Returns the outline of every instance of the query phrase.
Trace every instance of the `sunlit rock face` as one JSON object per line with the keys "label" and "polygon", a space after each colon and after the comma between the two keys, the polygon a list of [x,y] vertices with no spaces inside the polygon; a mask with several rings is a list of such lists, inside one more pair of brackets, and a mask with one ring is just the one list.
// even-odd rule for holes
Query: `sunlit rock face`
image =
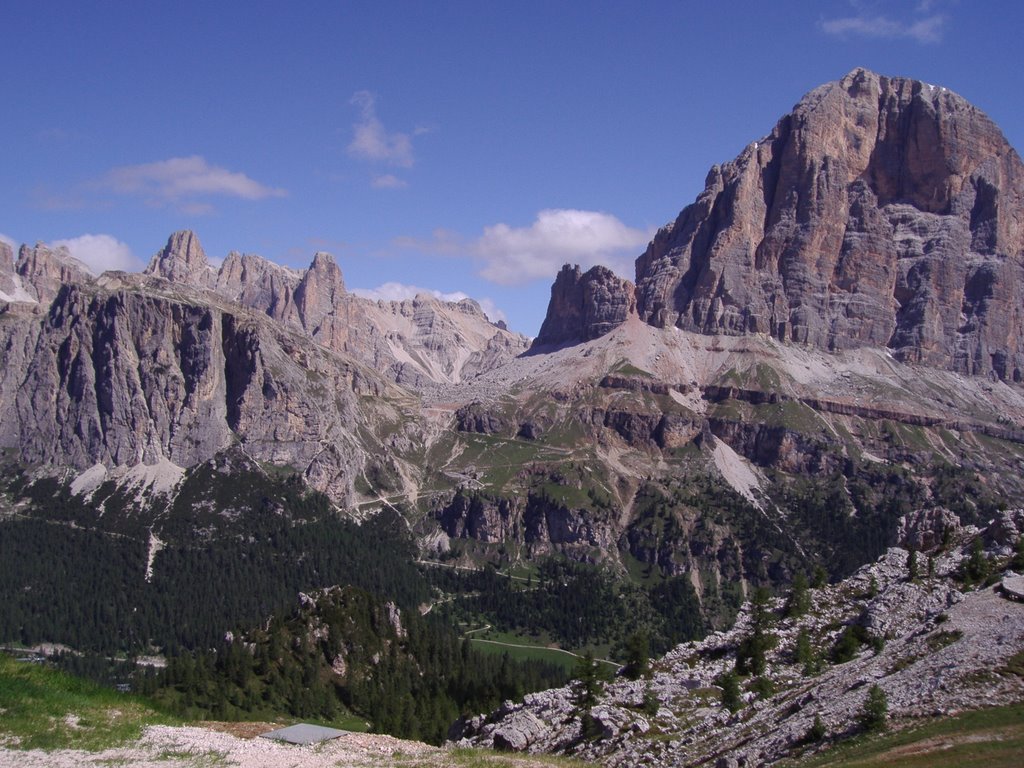
{"label": "sunlit rock face", "polygon": [[565,265],[559,273],[552,287],[551,298],[545,320],[534,343],[536,348],[573,342],[588,341],[599,337],[625,322],[628,317],[636,313],[635,289],[632,283],[617,276],[610,270],[602,266],[595,266],[583,274],[577,266]]}
{"label": "sunlit rock face", "polygon": [[636,263],[638,313],[650,324],[716,334],[768,334],[778,339],[830,350],[869,346],[888,347],[897,359],[1019,382],[1024,365],[1024,172],[1020,158],[989,118],[958,95],[922,82],[881,76],[858,68],[842,79],[808,93],[765,139],[748,145],[735,160],[711,169],[703,193],[654,239]]}

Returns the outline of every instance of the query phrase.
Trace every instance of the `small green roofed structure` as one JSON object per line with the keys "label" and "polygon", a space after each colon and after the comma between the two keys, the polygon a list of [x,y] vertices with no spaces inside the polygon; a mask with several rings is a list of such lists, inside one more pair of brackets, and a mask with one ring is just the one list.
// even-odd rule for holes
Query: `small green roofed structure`
{"label": "small green roofed structure", "polygon": [[317,743],[337,738],[348,733],[346,731],[305,723],[301,723],[261,734],[261,738],[272,739],[302,745]]}

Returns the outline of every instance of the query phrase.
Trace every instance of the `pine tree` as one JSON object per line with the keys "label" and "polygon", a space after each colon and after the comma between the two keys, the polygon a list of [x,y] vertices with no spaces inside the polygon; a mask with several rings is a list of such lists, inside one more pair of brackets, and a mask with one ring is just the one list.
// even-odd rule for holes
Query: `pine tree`
{"label": "pine tree", "polygon": [[722,706],[731,712],[735,712],[742,708],[743,704],[740,693],[739,678],[735,671],[731,670],[717,677],[716,682],[722,689],[722,696],[721,700]]}
{"label": "pine tree", "polygon": [[879,587],[877,579],[874,575],[871,575],[868,586],[866,594],[866,598],[873,599],[878,595],[879,591]]}
{"label": "pine tree", "polygon": [[965,567],[965,580],[969,583],[976,583],[984,581],[987,577],[989,573],[989,564],[984,552],[984,548],[982,540],[979,535],[972,543],[971,553]]}
{"label": "pine tree", "polygon": [[824,725],[820,718],[820,714],[816,713],[812,724],[805,737],[805,741],[808,743],[815,743],[820,741],[826,736],[826,730]]}
{"label": "pine tree", "polygon": [[581,658],[577,661],[573,686],[573,705],[579,713],[589,713],[590,709],[598,703],[599,697],[603,690],[603,682],[600,677],[598,664],[591,651],[587,650]]}
{"label": "pine tree", "polygon": [[805,628],[801,628],[798,633],[796,640],[794,651],[794,657],[796,662],[804,666],[804,674],[807,674],[808,667],[812,662],[814,658],[814,652],[811,645],[809,631]]}
{"label": "pine tree", "polygon": [[644,689],[642,703],[642,709],[644,713],[650,716],[656,715],[660,708],[660,702],[656,694],[652,688],[650,682],[646,682]]}
{"label": "pine tree", "polygon": [[877,683],[870,688],[862,710],[859,716],[859,720],[864,729],[870,731],[883,730],[886,724],[888,711],[888,702],[884,691]]}
{"label": "pine tree", "polygon": [[824,567],[820,564],[817,564],[813,570],[811,582],[811,587],[818,590],[828,584],[828,574]]}
{"label": "pine tree", "polygon": [[761,675],[765,672],[767,663],[767,651],[774,647],[777,640],[768,630],[773,618],[769,609],[770,593],[765,587],[759,587],[755,592],[752,601],[752,631],[738,646],[736,658],[736,671],[740,674],[748,674]]}
{"label": "pine tree", "polygon": [[790,596],[786,608],[786,613],[787,617],[794,618],[798,617],[806,613],[810,606],[810,599],[807,578],[802,572],[798,572],[794,577]]}
{"label": "pine tree", "polygon": [[908,558],[908,579],[912,582],[917,582],[919,577],[918,559],[918,555],[917,551],[912,549],[909,553]]}
{"label": "pine tree", "polygon": [[630,635],[626,642],[626,661],[624,673],[629,679],[636,680],[642,677],[646,678],[650,676],[650,644],[647,632],[639,631]]}

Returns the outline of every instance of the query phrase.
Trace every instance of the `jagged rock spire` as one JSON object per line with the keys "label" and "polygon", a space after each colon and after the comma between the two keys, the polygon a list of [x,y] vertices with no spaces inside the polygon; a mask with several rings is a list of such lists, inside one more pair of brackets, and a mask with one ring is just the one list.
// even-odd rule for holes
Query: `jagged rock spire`
{"label": "jagged rock spire", "polygon": [[587,341],[603,335],[624,322],[636,309],[635,291],[632,283],[617,276],[606,267],[596,266],[582,274],[579,267],[566,264],[561,269],[552,287],[551,298],[545,320],[534,343],[534,347],[547,347],[574,341]]}
{"label": "jagged rock spire", "polygon": [[212,271],[206,255],[197,236],[191,230],[182,230],[172,234],[164,248],[154,255],[144,273],[158,276],[173,282],[202,287],[206,287],[211,283]]}

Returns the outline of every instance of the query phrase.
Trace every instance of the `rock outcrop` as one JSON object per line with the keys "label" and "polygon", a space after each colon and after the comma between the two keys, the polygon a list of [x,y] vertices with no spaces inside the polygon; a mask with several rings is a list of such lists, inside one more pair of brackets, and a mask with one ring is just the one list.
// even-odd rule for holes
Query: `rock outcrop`
{"label": "rock outcrop", "polygon": [[636,313],[636,298],[633,284],[617,276],[604,266],[596,266],[582,274],[578,266],[565,265],[559,273],[551,289],[551,297],[546,317],[540,331],[533,344],[534,348],[550,347],[571,342],[587,341],[600,337],[626,321],[629,316]]}
{"label": "rock outcrop", "polygon": [[22,245],[15,267],[17,283],[22,289],[20,298],[28,297],[45,306],[49,304],[58,294],[64,284],[72,283],[83,284],[92,282],[94,276],[85,264],[71,256],[66,248],[51,248],[40,242],[33,247]]}
{"label": "rock outcrop", "polygon": [[301,279],[301,273],[281,266],[259,256],[232,251],[224,261],[217,275],[215,289],[217,293],[237,303],[263,313],[280,322],[300,326],[299,315],[295,300],[295,292]]}
{"label": "rock outcrop", "polygon": [[[359,395],[384,393],[387,384],[353,361],[306,343],[282,327],[250,315],[225,313],[217,307],[128,290],[110,291],[70,284],[63,288],[44,316],[20,315],[1,325],[0,340],[7,363],[0,372],[0,445],[16,449],[23,462],[84,470],[98,463],[109,467],[168,462],[190,468],[238,441],[257,460],[291,465],[303,472],[310,484],[340,500],[351,499],[354,481],[365,460],[371,417],[366,405],[357,406]],[[362,423],[364,431],[360,441],[353,437]]]}
{"label": "rock outcrop", "polygon": [[[734,670],[738,651],[752,634],[752,615],[748,605],[731,629],[677,647],[654,664],[650,681],[618,678],[607,685],[589,714],[599,727],[597,738],[586,738],[573,686],[529,694],[519,703],[509,701],[490,714],[463,719],[453,737],[460,745],[492,747],[531,753],[561,753],[611,766],[767,765],[816,747],[806,738],[816,718],[825,729],[816,746],[820,748],[862,730],[858,722],[869,687],[878,684],[888,696],[888,720],[908,722],[975,708],[1020,701],[1024,686],[1018,675],[993,674],[1024,648],[1024,609],[986,587],[964,593],[955,576],[968,554],[975,528],[956,533],[951,549],[935,554],[934,572],[919,581],[907,580],[907,551],[895,547],[845,581],[811,592],[811,610],[800,617],[785,616],[784,600],[771,600],[771,645],[761,679],[771,682],[761,696],[751,690],[740,692],[739,712],[731,712],[722,704],[721,675]],[[874,646],[858,642],[850,659],[831,654],[853,627]],[[809,663],[800,662],[797,650],[799,635],[810,641]],[[648,738],[652,730],[672,738]]]}
{"label": "rock outcrop", "polygon": [[704,192],[655,238],[636,263],[637,304],[641,319],[660,327],[672,326],[708,334],[769,334],[778,339],[832,350],[866,346],[888,347],[899,360],[1020,382],[1024,359],[1024,164],[989,118],[958,95],[922,82],[881,76],[859,69],[806,95],[766,138],[748,145],[735,160],[710,170]]}
{"label": "rock outcrop", "polygon": [[202,288],[212,287],[216,279],[211,266],[197,236],[191,231],[186,230],[173,233],[164,248],[154,255],[144,273],[164,278],[170,282]]}

